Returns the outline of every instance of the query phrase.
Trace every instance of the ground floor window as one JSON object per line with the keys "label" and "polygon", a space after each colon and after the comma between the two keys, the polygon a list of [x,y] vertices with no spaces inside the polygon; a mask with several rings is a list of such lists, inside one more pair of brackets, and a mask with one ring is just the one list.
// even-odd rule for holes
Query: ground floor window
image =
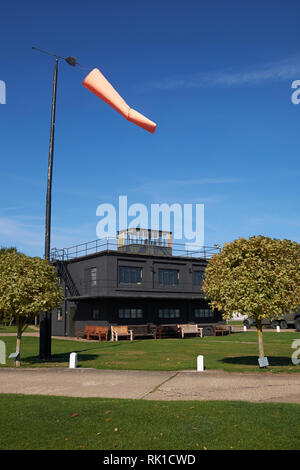
{"label": "ground floor window", "polygon": [[95,308],[93,308],[92,311],[92,319],[95,320],[99,320],[100,318],[100,313],[99,309]]}
{"label": "ground floor window", "polygon": [[121,319],[125,318],[132,319],[143,318],[143,313],[142,309],[131,308],[127,309],[126,308],[124,309],[119,309],[118,314],[119,318]]}
{"label": "ground floor window", "polygon": [[168,309],[159,309],[158,314],[159,318],[180,318],[180,309],[170,309],[166,308]]}
{"label": "ground floor window", "polygon": [[57,310],[57,321],[62,321],[63,319],[62,309],[60,308],[58,309]]}
{"label": "ground floor window", "polygon": [[210,318],[214,317],[214,314],[212,310],[210,309],[194,309],[194,316],[197,318]]}

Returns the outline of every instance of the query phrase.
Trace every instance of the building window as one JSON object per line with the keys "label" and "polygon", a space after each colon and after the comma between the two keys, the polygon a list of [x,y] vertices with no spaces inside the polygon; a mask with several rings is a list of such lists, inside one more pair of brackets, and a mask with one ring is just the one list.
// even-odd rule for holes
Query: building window
{"label": "building window", "polygon": [[142,279],[142,268],[138,267],[120,266],[119,269],[119,282],[121,283],[140,284]]}
{"label": "building window", "polygon": [[179,282],[179,271],[174,269],[158,269],[158,282],[160,286],[177,286]]}
{"label": "building window", "polygon": [[57,321],[62,321],[63,319],[62,309],[60,308],[58,309],[57,310]]}
{"label": "building window", "polygon": [[97,268],[95,267],[91,267],[93,268],[86,269],[85,272],[85,278],[86,286],[87,288],[94,287],[97,285]]}
{"label": "building window", "polygon": [[95,320],[99,320],[100,318],[100,313],[99,309],[95,308],[93,308],[92,311],[92,319]]}
{"label": "building window", "polygon": [[180,309],[159,309],[158,314],[159,318],[180,318]]}
{"label": "building window", "polygon": [[203,281],[205,277],[205,275],[204,271],[194,271],[193,274],[193,285],[197,285],[198,286],[202,285]]}
{"label": "building window", "polygon": [[122,319],[126,318],[127,319],[136,319],[143,318],[143,313],[142,309],[128,308],[130,309],[119,309],[118,314],[119,318]]}
{"label": "building window", "polygon": [[90,269],[90,280],[91,286],[96,286],[97,280],[97,271],[96,267],[94,267]]}
{"label": "building window", "polygon": [[214,317],[214,314],[212,310],[210,309],[194,309],[194,316],[197,318],[210,318]]}

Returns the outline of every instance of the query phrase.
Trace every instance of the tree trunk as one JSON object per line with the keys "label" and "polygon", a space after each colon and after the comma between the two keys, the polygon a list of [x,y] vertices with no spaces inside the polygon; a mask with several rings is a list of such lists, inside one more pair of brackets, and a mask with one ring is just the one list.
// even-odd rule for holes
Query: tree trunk
{"label": "tree trunk", "polygon": [[16,367],[20,367],[20,360],[21,342],[22,332],[22,328],[18,323],[17,328],[17,338],[16,349],[16,353],[19,353],[19,358],[16,359],[15,364]]}
{"label": "tree trunk", "polygon": [[264,356],[264,352],[263,337],[262,328],[262,324],[261,320],[258,320],[256,321],[257,325],[258,341],[259,353],[259,358],[263,358]]}

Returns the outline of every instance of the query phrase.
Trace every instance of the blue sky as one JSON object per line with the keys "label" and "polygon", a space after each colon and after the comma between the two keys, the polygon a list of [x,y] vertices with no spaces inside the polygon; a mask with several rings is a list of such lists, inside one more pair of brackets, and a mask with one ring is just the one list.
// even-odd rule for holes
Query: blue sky
{"label": "blue sky", "polygon": [[[6,105],[0,105],[0,146],[1,164],[0,205],[0,246],[16,246],[29,255],[43,256],[46,178],[47,172],[52,82],[54,58],[32,51],[31,45],[65,56],[75,55],[84,70],[61,63],[59,68],[53,182],[52,229],[52,246],[60,248],[95,239],[97,222],[96,209],[102,202],[117,205],[119,195],[128,195],[128,204],[141,203],[149,207],[153,203],[205,204],[205,245],[211,245],[257,234],[300,241],[299,192],[300,163],[299,152],[300,106],[291,103],[291,83],[300,78],[299,20],[300,6],[294,1],[233,1],[171,0],[144,2],[138,1],[82,2],[60,1],[44,2],[28,0],[8,2],[1,6],[0,53],[0,79],[6,83]],[[99,68],[130,106],[156,122],[158,126],[154,136],[130,123],[80,84],[93,67]]]}

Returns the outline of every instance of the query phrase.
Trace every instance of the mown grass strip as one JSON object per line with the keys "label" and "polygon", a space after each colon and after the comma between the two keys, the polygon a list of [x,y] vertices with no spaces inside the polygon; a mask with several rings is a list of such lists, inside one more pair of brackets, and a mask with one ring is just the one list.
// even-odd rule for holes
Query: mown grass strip
{"label": "mown grass strip", "polygon": [[[293,341],[300,338],[300,334],[293,332],[279,333],[269,332],[264,335],[265,353],[268,357],[270,366],[268,369],[259,369],[258,364],[257,336],[255,332],[244,332],[222,337],[213,337],[157,340],[149,339],[144,340],[111,342],[87,342],[52,339],[52,356],[51,361],[45,362],[39,360],[39,337],[24,337],[22,341],[21,358],[23,367],[68,367],[70,352],[78,352],[78,366],[92,368],[103,369],[152,370],[179,370],[196,369],[197,355],[204,355],[206,369],[219,369],[230,372],[258,372],[263,373],[267,371],[292,373],[300,371],[300,365],[293,365],[291,358],[293,352],[292,345]],[[7,356],[15,351],[16,337],[0,337],[6,343]],[[8,359],[6,366],[14,367],[13,359]]]}
{"label": "mown grass strip", "polygon": [[300,405],[291,404],[231,402],[213,401],[163,402],[136,400],[124,400],[110,399],[12,395],[0,395],[0,449],[14,449],[27,450],[44,449],[73,450],[79,449],[154,450],[163,449],[173,450],[192,449],[196,450],[207,449],[299,449],[300,435],[299,421],[300,413]]}

